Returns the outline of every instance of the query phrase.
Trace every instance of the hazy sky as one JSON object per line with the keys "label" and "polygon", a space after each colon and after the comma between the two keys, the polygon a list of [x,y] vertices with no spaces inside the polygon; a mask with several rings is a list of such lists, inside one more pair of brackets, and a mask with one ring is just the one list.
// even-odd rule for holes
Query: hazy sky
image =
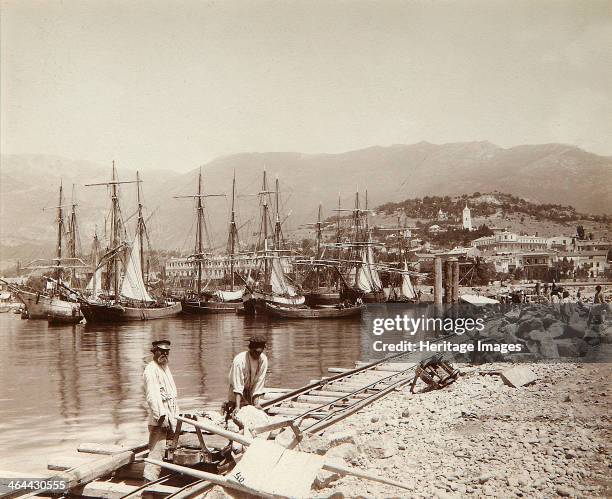
{"label": "hazy sky", "polygon": [[221,155],[247,151],[341,152],[376,145],[428,141],[436,143],[487,140],[505,147],[525,143],[564,142],[601,154],[612,155],[612,1],[600,1],[358,1],[300,1],[40,0],[1,0],[1,147],[3,153],[44,153],[108,164],[111,158],[141,170],[149,167],[188,170]]}

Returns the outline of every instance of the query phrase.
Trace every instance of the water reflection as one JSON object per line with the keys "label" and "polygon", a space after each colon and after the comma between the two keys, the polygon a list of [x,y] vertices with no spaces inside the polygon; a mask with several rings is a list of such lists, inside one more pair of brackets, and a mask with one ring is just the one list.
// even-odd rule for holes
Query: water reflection
{"label": "water reflection", "polygon": [[0,314],[0,433],[5,451],[0,457],[0,468],[28,472],[44,472],[49,458],[72,455],[79,442],[94,441],[113,443],[143,440],[146,435],[146,411],[142,383],[142,372],[151,355],[149,350],[152,340],[168,338],[173,342],[170,363],[179,392],[179,400],[183,409],[208,407],[218,409],[227,394],[227,375],[232,358],[246,348],[249,335],[260,334],[268,339],[267,355],[270,361],[268,380],[270,386],[297,387],[313,378],[326,375],[329,366],[352,367],[362,351],[359,321],[278,322],[232,315],[219,315],[207,317],[180,317],[150,322],[119,325],[48,326],[45,321],[22,320],[15,314]]}

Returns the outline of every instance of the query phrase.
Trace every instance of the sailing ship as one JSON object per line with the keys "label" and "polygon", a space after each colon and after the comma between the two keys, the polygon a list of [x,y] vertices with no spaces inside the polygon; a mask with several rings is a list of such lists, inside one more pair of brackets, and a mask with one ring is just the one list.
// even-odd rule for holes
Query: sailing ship
{"label": "sailing ship", "polygon": [[353,232],[352,241],[337,243],[338,248],[347,248],[349,252],[348,259],[339,259],[344,265],[346,275],[345,280],[351,289],[345,290],[343,294],[353,300],[358,298],[365,302],[385,302],[385,297],[382,284],[378,270],[378,265],[374,260],[373,247],[378,243],[372,242],[368,219],[367,196],[366,190],[366,208],[361,210],[358,191],[355,197],[355,207],[351,209],[337,209],[338,212],[348,211],[352,212]]}
{"label": "sailing ship", "polygon": [[[86,185],[91,186],[105,185],[111,188],[111,207],[110,228],[111,238],[109,250],[95,269],[92,278],[102,277],[98,272],[102,266],[106,266],[106,289],[99,293],[96,282],[91,285],[93,293],[90,297],[81,296],[81,309],[88,323],[125,322],[157,319],[171,317],[181,312],[181,303],[168,300],[158,300],[151,297],[145,284],[143,239],[148,236],[143,216],[140,189],[141,180],[137,171],[136,181],[118,181],[114,161],[112,171],[112,181]],[[136,182],[137,186],[138,217],[135,236],[131,243],[125,242],[125,226],[122,219],[118,194],[118,185]],[[127,259],[123,259],[127,250]]]}
{"label": "sailing ship", "polygon": [[193,293],[182,300],[182,312],[196,314],[219,313],[234,313],[243,307],[244,286],[236,286],[234,270],[238,232],[235,219],[235,173],[233,178],[232,189],[231,215],[230,219],[228,245],[229,261],[229,276],[224,280],[229,281],[228,289],[218,286],[202,288],[202,271],[204,255],[203,250],[203,237],[206,232],[203,198],[209,197],[224,196],[220,194],[202,194],[202,175],[200,170],[198,177],[198,191],[196,195],[190,196],[175,196],[175,198],[196,198],[196,229],[195,252],[192,256],[196,266],[196,288]]}
{"label": "sailing ship", "polygon": [[[245,311],[250,314],[260,313],[267,314],[266,303],[284,307],[302,307],[305,303],[305,297],[298,288],[285,274],[283,267],[283,255],[287,251],[281,248],[282,234],[282,224],[280,219],[278,178],[275,191],[268,191],[266,172],[264,169],[262,190],[258,193],[261,209],[261,221],[258,241],[256,247],[257,259],[261,262],[254,279],[254,284],[248,285],[243,299]],[[275,194],[275,212],[276,218],[271,242],[269,231],[269,207],[268,203],[270,194]]]}
{"label": "sailing ship", "polygon": [[[25,314],[28,319],[46,319],[53,323],[61,323],[66,322],[73,323],[80,322],[83,318],[76,296],[68,292],[58,284],[62,282],[66,270],[70,269],[73,280],[76,280],[76,268],[84,266],[82,261],[76,257],[77,237],[76,212],[76,204],[73,199],[71,216],[67,231],[64,218],[63,187],[60,183],[57,211],[57,228],[56,255],[51,265],[42,264],[38,261],[31,262],[26,268],[33,270],[40,270],[49,269],[53,270],[54,278],[47,278],[45,284],[45,290],[38,290],[21,286],[10,285],[10,289],[24,304],[26,308]],[[63,257],[64,236],[66,231],[69,237],[70,257]]]}
{"label": "sailing ship", "polygon": [[[311,262],[306,262],[311,268],[305,277],[302,282],[306,304],[312,307],[326,305],[333,306],[342,302],[341,292],[344,285],[342,277],[338,270],[336,261],[328,260],[325,259],[325,250],[323,246],[323,223],[321,219],[322,206],[319,205],[317,222],[309,225],[314,225],[315,229],[315,259]],[[339,243],[340,226],[339,228],[339,217],[337,223],[337,234],[336,239]]]}
{"label": "sailing ship", "polygon": [[397,271],[390,270],[389,286],[384,289],[387,303],[413,303],[418,301],[418,297],[410,278],[410,274],[417,275],[417,273],[409,270],[406,255],[405,246],[404,244],[406,229],[402,227],[398,217],[398,224],[397,228],[387,228],[381,230],[396,230],[398,262],[399,263]]}

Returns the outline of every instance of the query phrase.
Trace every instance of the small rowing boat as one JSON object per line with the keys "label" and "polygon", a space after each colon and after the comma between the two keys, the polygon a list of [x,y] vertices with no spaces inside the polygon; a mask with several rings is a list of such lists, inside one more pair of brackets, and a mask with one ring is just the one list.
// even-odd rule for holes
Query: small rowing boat
{"label": "small rowing boat", "polygon": [[329,319],[353,317],[360,316],[364,307],[363,305],[358,305],[326,307],[284,307],[266,302],[265,305],[267,313],[271,316],[284,319]]}

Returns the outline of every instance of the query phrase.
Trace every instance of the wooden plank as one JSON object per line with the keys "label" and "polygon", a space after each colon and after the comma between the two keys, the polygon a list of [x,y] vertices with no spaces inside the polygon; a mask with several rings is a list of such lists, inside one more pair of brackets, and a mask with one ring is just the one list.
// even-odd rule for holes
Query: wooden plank
{"label": "wooden plank", "polygon": [[[93,481],[81,487],[77,487],[71,491],[71,494],[86,497],[98,499],[119,499],[138,490],[140,487],[126,484],[123,482],[97,481]],[[162,484],[153,484],[142,490],[135,496],[139,496],[143,493],[166,496],[180,491],[179,487],[170,486]]]}
{"label": "wooden plank", "polygon": [[58,478],[66,480],[69,489],[83,485],[96,479],[109,474],[121,467],[131,463],[134,459],[134,453],[130,451],[124,451],[124,452],[103,457],[89,461],[81,465],[76,468],[58,473]]}
{"label": "wooden plank", "polygon": [[131,451],[136,453],[148,448],[148,442],[140,442],[130,446],[96,443],[83,443],[79,445],[77,451],[81,453],[85,453],[105,455],[110,455],[120,453],[126,451]]}
{"label": "wooden plank", "polygon": [[48,470],[63,471],[71,469],[79,466],[91,461],[93,459],[89,459],[76,455],[74,456],[62,456],[55,458],[51,461],[48,462],[47,467]]}

